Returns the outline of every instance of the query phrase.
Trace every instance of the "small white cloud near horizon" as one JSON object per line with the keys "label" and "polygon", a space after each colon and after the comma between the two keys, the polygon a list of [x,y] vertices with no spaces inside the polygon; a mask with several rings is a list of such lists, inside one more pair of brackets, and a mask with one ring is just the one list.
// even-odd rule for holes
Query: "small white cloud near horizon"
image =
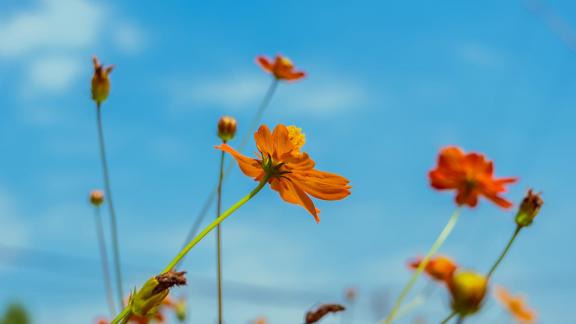
{"label": "small white cloud near horizon", "polygon": [[[199,109],[207,109],[215,107],[238,111],[245,109],[251,109],[261,101],[270,84],[270,80],[261,76],[249,74],[241,74],[232,76],[224,76],[220,78],[198,79],[194,80],[180,79],[173,79],[168,82],[168,94],[173,104],[178,110]],[[367,91],[363,85],[347,78],[325,78],[313,80],[306,80],[296,83],[279,85],[273,105],[281,107],[276,110],[288,115],[323,116],[328,114],[341,113],[356,111],[367,101],[368,97]]]}

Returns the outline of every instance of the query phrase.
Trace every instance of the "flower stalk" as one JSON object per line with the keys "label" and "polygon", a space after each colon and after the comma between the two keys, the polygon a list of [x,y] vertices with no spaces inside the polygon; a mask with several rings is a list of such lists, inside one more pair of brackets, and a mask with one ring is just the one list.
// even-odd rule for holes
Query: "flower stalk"
{"label": "flower stalk", "polygon": [[492,266],[488,272],[486,276],[489,280],[493,274],[498,267],[509,251],[515,240],[518,235],[523,227],[519,225],[518,225],[512,235],[506,246],[496,261]]}
{"label": "flower stalk", "polygon": [[[218,307],[218,324],[223,324],[223,314],[222,291],[222,237],[221,226],[219,223],[216,229],[217,267],[217,285]],[[225,153],[223,150],[220,155],[219,171],[217,195],[217,211],[216,215],[218,216],[221,214],[222,192],[222,185],[224,173],[224,167]]]}
{"label": "flower stalk", "polygon": [[115,316],[116,312],[112,284],[110,276],[108,260],[108,255],[105,242],[104,231],[101,216],[101,211],[99,205],[94,205],[94,214],[96,231],[100,255],[102,268],[104,285],[106,292],[107,300],[111,316]]}
{"label": "flower stalk", "polygon": [[119,302],[122,308],[124,306],[123,299],[124,294],[123,289],[123,285],[121,265],[120,259],[119,244],[116,213],[115,211],[111,189],[109,170],[106,154],[106,150],[102,124],[101,109],[101,102],[97,100],[96,107],[97,123],[99,146],[99,150],[101,162],[105,194],[107,197],[107,203],[110,216],[111,237],[113,250],[114,266],[117,283],[117,291]]}
{"label": "flower stalk", "polygon": [[460,215],[460,208],[457,208],[451,216],[449,220],[432,246],[420,263],[417,269],[413,273],[409,281],[405,286],[396,301],[390,313],[384,322],[387,324],[392,323],[401,307],[404,300],[417,281],[417,280],[424,270],[430,259],[439,249],[452,231]]}

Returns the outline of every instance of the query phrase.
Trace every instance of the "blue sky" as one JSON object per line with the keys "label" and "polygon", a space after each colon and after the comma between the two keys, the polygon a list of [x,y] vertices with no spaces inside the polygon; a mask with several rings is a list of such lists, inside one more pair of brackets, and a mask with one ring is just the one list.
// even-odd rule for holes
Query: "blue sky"
{"label": "blue sky", "polygon": [[[373,311],[374,299],[394,298],[407,279],[406,260],[426,251],[454,208],[451,194],[432,191],[425,177],[442,145],[454,144],[483,153],[495,161],[498,176],[519,176],[521,180],[507,196],[518,202],[530,186],[543,191],[546,205],[533,226],[522,233],[494,281],[526,296],[544,323],[565,323],[573,318],[571,310],[561,306],[576,298],[576,280],[570,275],[576,271],[574,206],[576,153],[574,119],[576,57],[566,44],[572,44],[576,4],[566,0],[551,1],[537,14],[526,1],[439,2],[325,1],[216,1],[200,3],[177,1],[11,0],[0,3],[0,240],[0,304],[18,299],[31,309],[36,323],[86,323],[106,313],[91,208],[86,202],[89,190],[101,186],[94,107],[90,99],[91,56],[97,54],[105,64],[114,64],[111,93],[103,111],[128,289],[162,268],[176,252],[217,177],[215,122],[223,114],[236,116],[242,134],[271,79],[254,64],[255,55],[284,53],[310,76],[295,84],[282,84],[264,118],[266,124],[297,124],[308,134],[306,148],[321,169],[346,175],[351,181],[353,195],[341,202],[318,202],[323,221],[317,226],[304,209],[283,203],[274,192],[266,190],[226,222],[224,229],[225,314],[230,323],[246,323],[263,314],[273,323],[296,323],[306,310],[324,301],[341,301],[344,288],[355,285],[361,291],[355,311],[355,323],[373,323],[381,310]],[[513,212],[503,212],[485,201],[476,210],[467,210],[442,250],[467,268],[486,272],[513,230]],[[210,323],[215,319],[213,241],[210,237],[193,250],[183,266],[189,271],[190,286],[177,292],[190,296],[192,323]],[[434,323],[447,314],[448,297],[438,288],[430,302],[400,323],[421,315]],[[225,187],[224,206],[232,203],[255,184],[235,169]],[[511,320],[490,300],[485,313],[470,319],[470,323],[507,323]]]}

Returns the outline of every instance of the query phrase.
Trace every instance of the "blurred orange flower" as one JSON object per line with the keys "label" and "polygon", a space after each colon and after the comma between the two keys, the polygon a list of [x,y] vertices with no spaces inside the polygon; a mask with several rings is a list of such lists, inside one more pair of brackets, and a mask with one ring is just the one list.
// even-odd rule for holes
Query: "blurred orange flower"
{"label": "blurred orange flower", "polygon": [[263,317],[260,317],[256,319],[251,323],[254,324],[266,324],[268,323],[267,319]]}
{"label": "blurred orange flower", "polygon": [[477,153],[464,153],[460,148],[453,146],[442,149],[439,155],[437,167],[428,174],[433,188],[440,190],[455,190],[457,194],[455,200],[458,205],[467,205],[474,208],[477,205],[479,196],[483,196],[503,208],[510,208],[512,203],[498,195],[506,191],[506,185],[516,182],[517,178],[510,177],[495,179],[493,173],[493,162],[486,159],[484,155]]}
{"label": "blurred orange flower", "polygon": [[513,296],[505,289],[501,287],[495,287],[495,297],[510,313],[519,323],[534,323],[536,318],[535,312],[527,306],[522,297],[518,296]]}
{"label": "blurred orange flower", "polygon": [[[443,282],[448,282],[458,267],[450,258],[443,256],[438,256],[430,259],[426,266],[424,270],[432,279]],[[420,265],[422,261],[422,258],[419,258],[412,262],[408,265],[413,269],[417,269]]]}
{"label": "blurred orange flower", "polygon": [[302,71],[295,71],[292,61],[288,58],[281,55],[277,55],[273,61],[265,56],[257,56],[257,63],[267,72],[273,75],[277,80],[295,81],[304,78],[306,74]]}
{"label": "blurred orange flower", "polygon": [[268,182],[273,190],[278,191],[282,199],[290,203],[300,205],[309,211],[314,216],[316,223],[320,221],[316,207],[308,195],[325,200],[339,200],[347,197],[350,193],[349,181],[344,177],[314,169],[315,163],[306,153],[299,151],[305,142],[305,138],[300,129],[292,126],[277,125],[272,134],[266,125],[262,125],[255,134],[255,139],[259,154],[259,158],[255,159],[242,155],[227,144],[222,144],[215,147],[230,154],[236,159],[242,172],[258,181],[262,180],[266,175],[270,176]]}

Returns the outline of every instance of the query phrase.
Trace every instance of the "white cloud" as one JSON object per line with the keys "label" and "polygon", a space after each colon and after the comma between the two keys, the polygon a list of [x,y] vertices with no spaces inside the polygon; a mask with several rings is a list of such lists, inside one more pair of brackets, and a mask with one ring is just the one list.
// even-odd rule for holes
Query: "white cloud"
{"label": "white cloud", "polygon": [[102,26],[103,8],[87,0],[43,0],[37,8],[31,11],[23,11],[4,19],[5,23],[0,23],[0,56],[16,57],[42,49],[49,49],[66,50],[83,48],[94,43]]}
{"label": "white cloud", "polygon": [[75,58],[62,56],[48,56],[33,60],[29,67],[28,74],[29,84],[32,86],[32,90],[37,90],[58,93],[62,92],[71,86],[74,80],[80,75],[82,68],[82,63]]}
{"label": "white cloud", "polygon": [[121,23],[116,26],[113,36],[113,39],[118,49],[124,53],[130,55],[138,53],[143,49],[145,45],[145,41],[144,36],[141,29],[135,25],[130,23]]}
{"label": "white cloud", "polygon": [[[209,108],[213,106],[220,108],[236,110],[251,109],[260,102],[266,91],[270,81],[265,77],[248,74],[228,76],[220,78],[189,80],[173,80],[168,83],[168,93],[171,98],[173,105],[179,108]],[[323,116],[327,114],[340,113],[357,110],[368,98],[367,92],[363,85],[350,79],[333,77],[334,78],[312,79],[292,84],[281,84],[273,104],[282,108],[277,110],[287,113],[310,116]]]}

